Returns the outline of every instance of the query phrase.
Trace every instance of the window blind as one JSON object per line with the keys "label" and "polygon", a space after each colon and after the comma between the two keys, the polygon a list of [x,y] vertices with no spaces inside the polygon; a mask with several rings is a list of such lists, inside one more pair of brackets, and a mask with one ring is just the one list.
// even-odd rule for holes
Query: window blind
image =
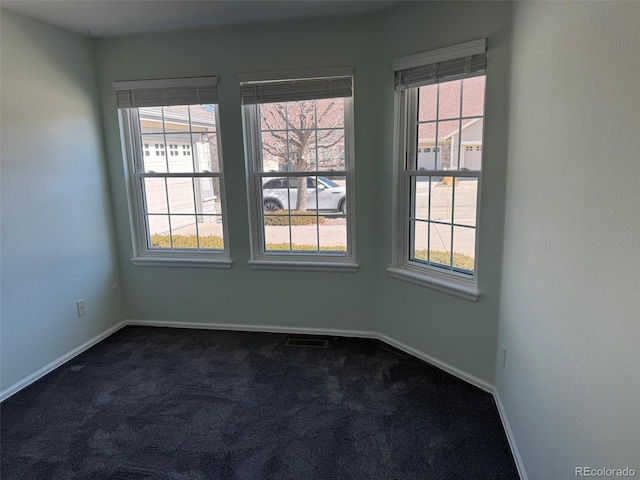
{"label": "window blind", "polygon": [[411,88],[484,74],[486,70],[486,39],[477,41],[402,58],[394,61],[395,81],[396,90]]}
{"label": "window blind", "polygon": [[116,92],[117,108],[131,108],[204,104],[214,104],[218,103],[217,84],[217,77],[196,77],[194,78],[129,81],[114,82],[113,86]]}
{"label": "window blind", "polygon": [[266,81],[253,81],[241,83],[242,104],[246,105],[251,104],[272,103],[292,101],[313,100],[327,98],[352,97],[352,76],[341,76],[337,77],[331,77]]}

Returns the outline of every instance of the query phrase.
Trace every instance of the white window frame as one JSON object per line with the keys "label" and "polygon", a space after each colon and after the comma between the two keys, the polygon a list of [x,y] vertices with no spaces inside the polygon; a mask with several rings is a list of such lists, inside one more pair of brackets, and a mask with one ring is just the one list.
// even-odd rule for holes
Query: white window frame
{"label": "white window frame", "polygon": [[[151,173],[144,173],[144,147],[140,139],[138,107],[120,108],[118,112],[123,143],[123,153],[127,183],[133,247],[134,253],[130,260],[133,265],[142,266],[164,266],[218,268],[228,269],[233,265],[230,256],[227,220],[227,210],[223,169],[223,160],[219,126],[219,108],[216,100],[215,107],[215,117],[219,168],[219,172]],[[145,202],[142,181],[145,178],[217,178],[220,186],[220,201],[224,246],[223,250],[169,249],[161,249],[149,248],[147,227],[145,219]],[[127,85],[151,83],[154,88],[157,82],[165,86],[174,84],[189,83],[187,79],[131,82],[114,82],[114,88],[118,91],[118,83]],[[194,186],[194,201],[198,194]],[[169,148],[164,155],[169,156]]]}
{"label": "white window frame", "polygon": [[[473,177],[478,179],[475,231],[475,248],[474,269],[472,274],[466,274],[411,260],[413,245],[411,237],[411,176],[443,176],[444,170],[416,170],[417,144],[418,86],[400,89],[396,88],[394,118],[394,152],[395,162],[394,180],[395,190],[394,201],[392,265],[387,270],[393,278],[451,294],[475,302],[480,296],[478,281],[478,260],[480,223],[482,172],[473,172],[461,170],[446,170],[446,177]],[[421,66],[475,55],[486,52],[486,39],[476,41],[394,60],[394,70]],[[450,80],[468,78],[475,75],[460,75]]]}
{"label": "white window frame", "polygon": [[[251,269],[354,272],[359,268],[355,258],[355,219],[353,97],[345,97],[344,124],[345,158],[345,172],[337,172],[346,179],[346,199],[347,213],[346,217],[347,245],[346,253],[270,252],[264,249],[265,242],[263,225],[264,217],[261,195],[263,177],[301,177],[301,172],[261,172],[262,159],[261,134],[259,104],[243,105],[242,109],[247,177],[250,227],[251,258],[248,263]],[[353,69],[348,68],[306,71],[247,74],[239,76],[240,83],[246,83],[279,80],[291,80],[353,75]],[[338,173],[332,171],[317,170],[308,172],[310,176],[325,176],[330,179]]]}

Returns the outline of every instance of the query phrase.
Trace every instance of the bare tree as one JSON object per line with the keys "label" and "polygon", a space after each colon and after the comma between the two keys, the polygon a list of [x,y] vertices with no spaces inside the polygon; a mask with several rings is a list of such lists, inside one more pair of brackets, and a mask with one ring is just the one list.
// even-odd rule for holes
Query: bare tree
{"label": "bare tree", "polygon": [[[262,125],[262,130],[269,130],[268,140],[262,143],[263,151],[277,158],[280,165],[290,165],[292,170],[296,172],[304,172],[315,170],[316,164],[310,162],[311,153],[315,152],[317,148],[332,148],[344,140],[344,133],[343,125],[344,119],[342,99],[329,99],[318,101],[314,100],[285,103],[277,103],[260,105],[260,114]],[[306,211],[307,199],[307,176],[297,177],[297,190],[296,211]],[[315,155],[315,162],[319,161],[318,155]]]}

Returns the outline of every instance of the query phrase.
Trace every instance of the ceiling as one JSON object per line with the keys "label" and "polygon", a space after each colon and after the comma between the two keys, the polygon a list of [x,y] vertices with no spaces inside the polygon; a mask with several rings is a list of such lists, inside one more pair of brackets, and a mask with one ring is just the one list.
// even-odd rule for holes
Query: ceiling
{"label": "ceiling", "polygon": [[3,8],[85,36],[104,37],[195,28],[246,24],[319,17],[364,14],[388,8],[400,0],[290,0],[286,1],[260,0],[0,0]]}

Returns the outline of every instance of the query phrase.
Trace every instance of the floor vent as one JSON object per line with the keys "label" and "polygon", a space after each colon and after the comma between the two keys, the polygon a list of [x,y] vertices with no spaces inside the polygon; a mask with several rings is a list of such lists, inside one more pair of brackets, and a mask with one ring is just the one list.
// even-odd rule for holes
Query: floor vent
{"label": "floor vent", "polygon": [[285,346],[292,347],[303,347],[324,348],[328,348],[328,340],[324,339],[302,338],[288,338],[285,343]]}

